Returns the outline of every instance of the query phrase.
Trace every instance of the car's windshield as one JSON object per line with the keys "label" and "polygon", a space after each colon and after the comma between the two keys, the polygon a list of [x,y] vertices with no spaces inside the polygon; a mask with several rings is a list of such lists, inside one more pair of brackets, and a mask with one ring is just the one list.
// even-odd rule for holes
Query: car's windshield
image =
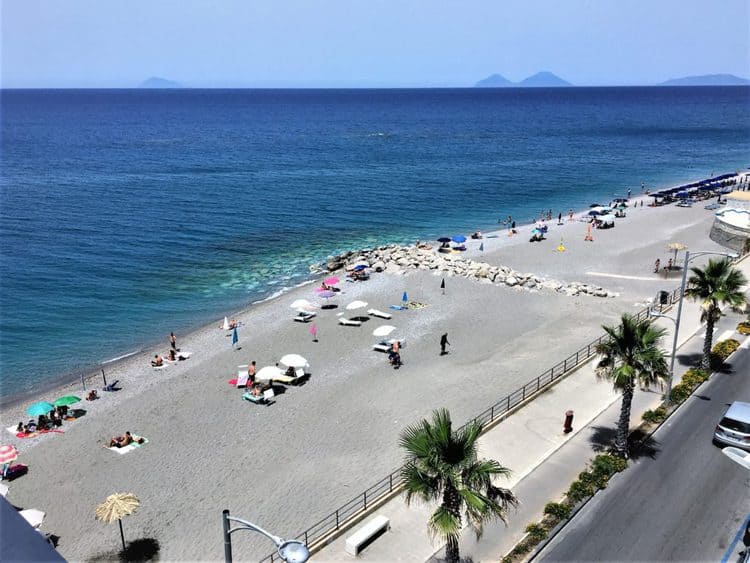
{"label": "car's windshield", "polygon": [[721,421],[719,425],[730,430],[747,434],[750,434],[750,423],[740,421],[725,417]]}

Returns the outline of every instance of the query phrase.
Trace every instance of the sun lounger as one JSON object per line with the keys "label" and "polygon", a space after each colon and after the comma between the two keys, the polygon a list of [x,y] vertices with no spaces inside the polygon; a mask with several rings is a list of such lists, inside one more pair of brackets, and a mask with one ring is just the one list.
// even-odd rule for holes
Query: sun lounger
{"label": "sun lounger", "polygon": [[305,376],[304,368],[299,368],[295,370],[295,376],[290,376],[285,373],[281,373],[278,375],[272,377],[270,381],[272,382],[279,382],[279,383],[295,385]]}
{"label": "sun lounger", "polygon": [[388,313],[375,309],[368,309],[368,314],[372,316],[377,317],[384,319],[391,319],[392,315]]}
{"label": "sun lounger", "polygon": [[339,324],[345,326],[361,326],[362,322],[357,320],[349,319],[345,318],[341,317],[343,318],[339,318]]}
{"label": "sun lounger", "polygon": [[253,395],[251,392],[247,392],[242,395],[243,400],[246,400],[256,404],[268,404],[275,395],[273,389],[269,389],[264,391],[262,395],[258,396]]}
{"label": "sun lounger", "polygon": [[[391,350],[392,346],[396,339],[390,339],[386,340],[383,340],[374,345],[373,346],[373,350],[383,352],[388,352]],[[399,345],[402,349],[405,345],[405,339],[398,339]]]}
{"label": "sun lounger", "polygon": [[0,496],[5,497],[6,497],[9,490],[9,487],[6,485],[2,483],[0,483]]}
{"label": "sun lounger", "polygon": [[312,320],[317,314],[310,312],[299,311],[297,315],[292,319],[298,322],[306,323]]}
{"label": "sun lounger", "polygon": [[145,437],[138,436],[134,436],[134,440],[138,438],[142,438],[144,443],[138,443],[134,441],[126,446],[118,448],[119,447],[112,447],[106,448],[117,453],[123,455],[141,447],[149,442]]}
{"label": "sun lounger", "polygon": [[249,366],[244,365],[238,366],[236,385],[237,388],[243,388],[247,386],[248,378],[249,380],[249,375],[247,371],[248,367]]}

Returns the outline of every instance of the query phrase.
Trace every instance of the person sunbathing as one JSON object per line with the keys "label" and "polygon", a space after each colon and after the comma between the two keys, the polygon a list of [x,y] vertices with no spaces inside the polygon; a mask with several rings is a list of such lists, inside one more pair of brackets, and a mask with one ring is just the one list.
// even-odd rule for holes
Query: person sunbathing
{"label": "person sunbathing", "polygon": [[151,362],[152,367],[159,367],[163,366],[163,358],[157,354],[156,354],[154,358]]}
{"label": "person sunbathing", "polygon": [[169,361],[173,361],[171,362],[177,361],[176,351],[174,349],[170,349],[168,352],[168,357]]}
{"label": "person sunbathing", "polygon": [[[99,398],[96,390],[92,390],[86,395],[86,400],[91,401],[95,400]],[[67,411],[66,409],[66,413],[67,415]]]}
{"label": "person sunbathing", "polygon": [[16,433],[26,433],[26,428],[23,422],[19,422],[17,427],[16,428]]}
{"label": "person sunbathing", "polygon": [[260,397],[264,394],[259,386],[254,386],[252,389],[252,395],[255,397]]}
{"label": "person sunbathing", "polygon": [[133,442],[133,437],[128,430],[124,435],[111,438],[109,445],[104,447],[112,447],[121,448],[127,446]]}

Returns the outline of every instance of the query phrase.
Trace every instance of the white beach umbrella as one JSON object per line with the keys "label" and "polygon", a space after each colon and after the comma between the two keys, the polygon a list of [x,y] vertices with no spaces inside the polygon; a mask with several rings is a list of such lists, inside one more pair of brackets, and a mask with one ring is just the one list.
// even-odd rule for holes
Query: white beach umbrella
{"label": "white beach umbrella", "polygon": [[378,327],[373,331],[373,335],[376,336],[386,336],[388,335],[395,330],[396,330],[396,327],[389,325],[383,325],[379,327]]}
{"label": "white beach umbrella", "polygon": [[256,380],[268,381],[282,374],[283,373],[281,369],[275,366],[265,366],[258,371],[256,375]]}
{"label": "white beach umbrella", "polygon": [[287,354],[280,359],[280,363],[295,368],[300,368],[308,366],[308,362],[305,358],[298,354]]}
{"label": "white beach umbrella", "polygon": [[316,305],[310,302],[306,299],[297,299],[289,306],[292,308],[297,310],[304,309],[309,309],[316,308]]}
{"label": "white beach umbrella", "polygon": [[19,512],[20,515],[35,529],[40,527],[45,517],[45,513],[39,510],[35,509],[27,509]]}
{"label": "white beach umbrella", "polygon": [[225,315],[224,320],[222,327],[223,330],[229,330],[229,322],[227,317]]}
{"label": "white beach umbrella", "polygon": [[368,303],[363,301],[357,300],[355,300],[347,305],[346,308],[348,310],[353,310],[360,309],[366,307],[367,307]]}

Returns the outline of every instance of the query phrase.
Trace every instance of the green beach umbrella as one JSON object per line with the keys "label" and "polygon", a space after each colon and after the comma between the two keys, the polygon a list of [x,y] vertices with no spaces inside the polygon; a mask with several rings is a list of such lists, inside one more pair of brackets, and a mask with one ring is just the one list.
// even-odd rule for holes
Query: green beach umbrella
{"label": "green beach umbrella", "polygon": [[28,415],[33,416],[37,416],[42,414],[47,415],[50,411],[54,410],[54,406],[50,403],[46,402],[37,402],[27,407],[26,411]]}
{"label": "green beach umbrella", "polygon": [[80,397],[70,395],[61,397],[54,401],[54,406],[65,406],[74,404],[81,401]]}

